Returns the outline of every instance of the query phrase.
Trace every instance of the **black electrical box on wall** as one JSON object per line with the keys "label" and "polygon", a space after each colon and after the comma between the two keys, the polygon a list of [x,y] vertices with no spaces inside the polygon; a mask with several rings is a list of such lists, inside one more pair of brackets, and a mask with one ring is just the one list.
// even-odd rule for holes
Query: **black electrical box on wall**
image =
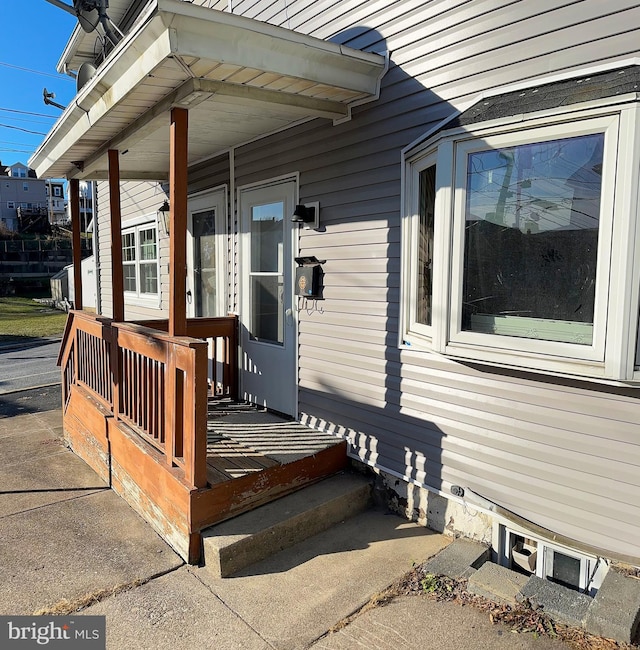
{"label": "black electrical box on wall", "polygon": [[321,268],[318,264],[313,266],[300,266],[296,268],[296,295],[311,298],[315,298],[319,297],[320,289],[320,278]]}
{"label": "black electrical box on wall", "polygon": [[319,260],[314,256],[312,257],[299,257],[294,260],[300,265],[296,268],[295,289],[295,294],[298,296],[315,299],[322,298],[322,264],[325,260]]}

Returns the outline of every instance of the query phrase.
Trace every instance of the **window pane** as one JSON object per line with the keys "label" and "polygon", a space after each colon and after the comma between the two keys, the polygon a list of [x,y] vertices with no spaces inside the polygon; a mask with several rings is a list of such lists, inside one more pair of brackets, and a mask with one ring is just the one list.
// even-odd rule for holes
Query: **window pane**
{"label": "window pane", "polygon": [[426,325],[431,325],[432,313],[432,281],[433,259],[434,216],[435,198],[435,177],[436,167],[432,166],[420,173],[420,195],[419,218],[418,247],[417,289],[416,304],[416,321]]}
{"label": "window pane", "polygon": [[276,344],[282,344],[284,340],[284,324],[281,306],[282,302],[281,297],[284,279],[280,274],[271,276],[255,276],[251,278],[251,333],[252,337],[259,340]]}
{"label": "window pane", "polygon": [[215,210],[209,210],[192,214],[194,251],[195,311],[196,317],[216,317],[216,229],[215,225],[216,217]]}
{"label": "window pane", "polygon": [[129,233],[122,234],[123,257],[123,261],[126,262],[135,261],[135,236],[133,232]]}
{"label": "window pane", "polygon": [[283,253],[284,229],[284,206],[282,202],[260,205],[252,207],[251,236],[251,272],[281,272]]}
{"label": "window pane", "polygon": [[140,293],[151,294],[158,294],[158,289],[157,264],[155,263],[140,263]]}
{"label": "window pane", "polygon": [[124,265],[123,263],[123,278],[124,290],[134,292],[136,291],[136,280],[135,265],[130,264]]}
{"label": "window pane", "polygon": [[147,229],[139,231],[140,243],[140,260],[156,260],[156,232],[155,227],[151,229]]}
{"label": "window pane", "polygon": [[581,563],[579,559],[566,555],[557,551],[552,551],[553,558],[551,570],[547,576],[551,581],[572,589],[580,589],[580,575]]}
{"label": "window pane", "polygon": [[588,345],[592,343],[604,137],[602,133],[472,153],[468,156],[467,171],[462,330]]}

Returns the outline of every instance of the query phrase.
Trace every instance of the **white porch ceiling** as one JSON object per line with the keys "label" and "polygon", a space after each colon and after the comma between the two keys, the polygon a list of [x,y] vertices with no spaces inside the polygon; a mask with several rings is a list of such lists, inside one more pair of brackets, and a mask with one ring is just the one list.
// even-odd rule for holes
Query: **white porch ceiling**
{"label": "white porch ceiling", "polygon": [[176,0],[154,0],[128,35],[120,42],[94,76],[67,107],[29,163],[39,177],[96,179],[108,177],[107,150],[120,149],[120,178],[160,180],[168,178],[169,112],[175,105],[189,109],[189,163],[312,117],[347,119],[351,104],[376,96],[385,67],[385,57],[351,49],[254,20]]}

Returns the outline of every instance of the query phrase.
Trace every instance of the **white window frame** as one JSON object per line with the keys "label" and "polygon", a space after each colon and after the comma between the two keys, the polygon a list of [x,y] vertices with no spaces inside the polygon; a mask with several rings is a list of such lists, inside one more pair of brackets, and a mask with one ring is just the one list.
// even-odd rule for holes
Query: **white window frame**
{"label": "white window frame", "polygon": [[15,202],[13,201],[7,201],[7,209],[15,209]]}
{"label": "white window frame", "polygon": [[[413,171],[409,179],[410,186],[411,213],[417,216],[408,223],[409,231],[408,237],[411,242],[419,241],[420,219],[420,177],[423,172],[435,165],[437,175],[436,152],[430,152],[426,156],[416,161]],[[431,315],[431,325],[417,321],[417,300],[410,300],[408,304],[408,317],[411,330],[417,333],[427,341],[431,341],[433,336],[434,314]],[[408,276],[409,280],[409,291],[411,296],[416,296],[418,291],[419,255],[417,249],[411,252]],[[435,286],[433,274],[436,270],[432,259],[432,305]],[[437,255],[434,244],[434,257]]]}
{"label": "white window frame", "polygon": [[[160,254],[160,246],[158,225],[156,219],[150,220],[148,218],[142,222],[137,220],[132,223],[124,224],[121,231],[121,238],[130,233],[134,235],[135,257],[135,261],[131,263],[123,261],[123,266],[133,266],[135,269],[136,287],[136,291],[124,291],[125,302],[133,304],[155,308],[158,308],[161,295]],[[156,236],[156,258],[155,262],[157,278],[158,290],[156,293],[141,292],[140,273],[140,231],[151,230],[155,230]],[[145,261],[144,264],[153,264],[149,261]]]}
{"label": "white window frame", "polygon": [[511,552],[515,537],[523,537],[534,542],[536,546],[536,562],[531,574],[543,579],[549,579],[552,575],[554,554],[559,553],[580,561],[580,576],[577,590],[592,596],[597,592],[608,569],[608,565],[604,560],[593,555],[586,554],[546,540],[536,536],[516,527],[512,528],[504,525],[500,525],[499,536],[500,540],[497,555],[499,564],[508,568],[512,568]]}
{"label": "white window frame", "polygon": [[[636,235],[639,185],[637,171],[640,167],[640,111],[634,97],[613,98],[536,113],[440,131],[404,152],[402,247],[403,251],[400,346],[501,366],[538,371],[564,376],[578,376],[608,383],[640,384],[640,372],[636,358],[639,315],[640,263],[640,244]],[[593,335],[593,344],[588,345],[466,331],[460,330],[464,253],[464,206],[466,186],[466,157],[470,152],[586,134],[603,131],[605,138]],[[415,245],[419,223],[419,174],[436,162],[436,192],[432,299],[433,311],[431,327],[415,322],[418,249]]]}

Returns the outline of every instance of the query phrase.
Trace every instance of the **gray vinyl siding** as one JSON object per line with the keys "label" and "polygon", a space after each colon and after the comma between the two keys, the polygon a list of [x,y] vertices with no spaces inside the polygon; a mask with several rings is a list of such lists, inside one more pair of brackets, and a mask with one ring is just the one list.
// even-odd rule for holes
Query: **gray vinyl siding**
{"label": "gray vinyl siding", "polygon": [[[111,269],[112,271],[109,187],[107,181],[97,182],[97,189],[99,248],[99,270],[101,297],[101,310],[103,315],[111,317],[113,312]],[[147,216],[150,223],[155,223],[157,211],[165,197],[159,183],[126,181],[120,184],[121,209],[123,230],[129,226],[132,220],[142,216]],[[158,224],[157,232],[160,261],[160,296],[161,306],[153,299],[150,304],[141,305],[139,300],[131,299],[125,295],[125,320],[142,320],[167,318],[168,311],[169,275],[161,271],[168,268],[169,258],[169,241],[163,230],[162,225]]]}
{"label": "gray vinyl siding", "polygon": [[243,147],[235,151],[237,185],[300,172],[300,200],[320,200],[323,232],[300,231],[300,254],[326,259],[324,298],[317,311],[299,311],[299,407],[302,421],[349,438],[355,458],[448,495],[452,483],[462,485],[541,526],[581,542],[608,549],[610,553],[640,557],[640,391],[517,372],[460,362],[424,352],[399,350],[401,149],[478,94],[509,84],[638,55],[639,7],[628,1],[574,1],[452,0],[377,2],[325,0],[271,1],[233,1],[234,12],[361,48],[390,51],[390,66],[378,101],[354,109],[352,121],[335,126],[318,119]]}

